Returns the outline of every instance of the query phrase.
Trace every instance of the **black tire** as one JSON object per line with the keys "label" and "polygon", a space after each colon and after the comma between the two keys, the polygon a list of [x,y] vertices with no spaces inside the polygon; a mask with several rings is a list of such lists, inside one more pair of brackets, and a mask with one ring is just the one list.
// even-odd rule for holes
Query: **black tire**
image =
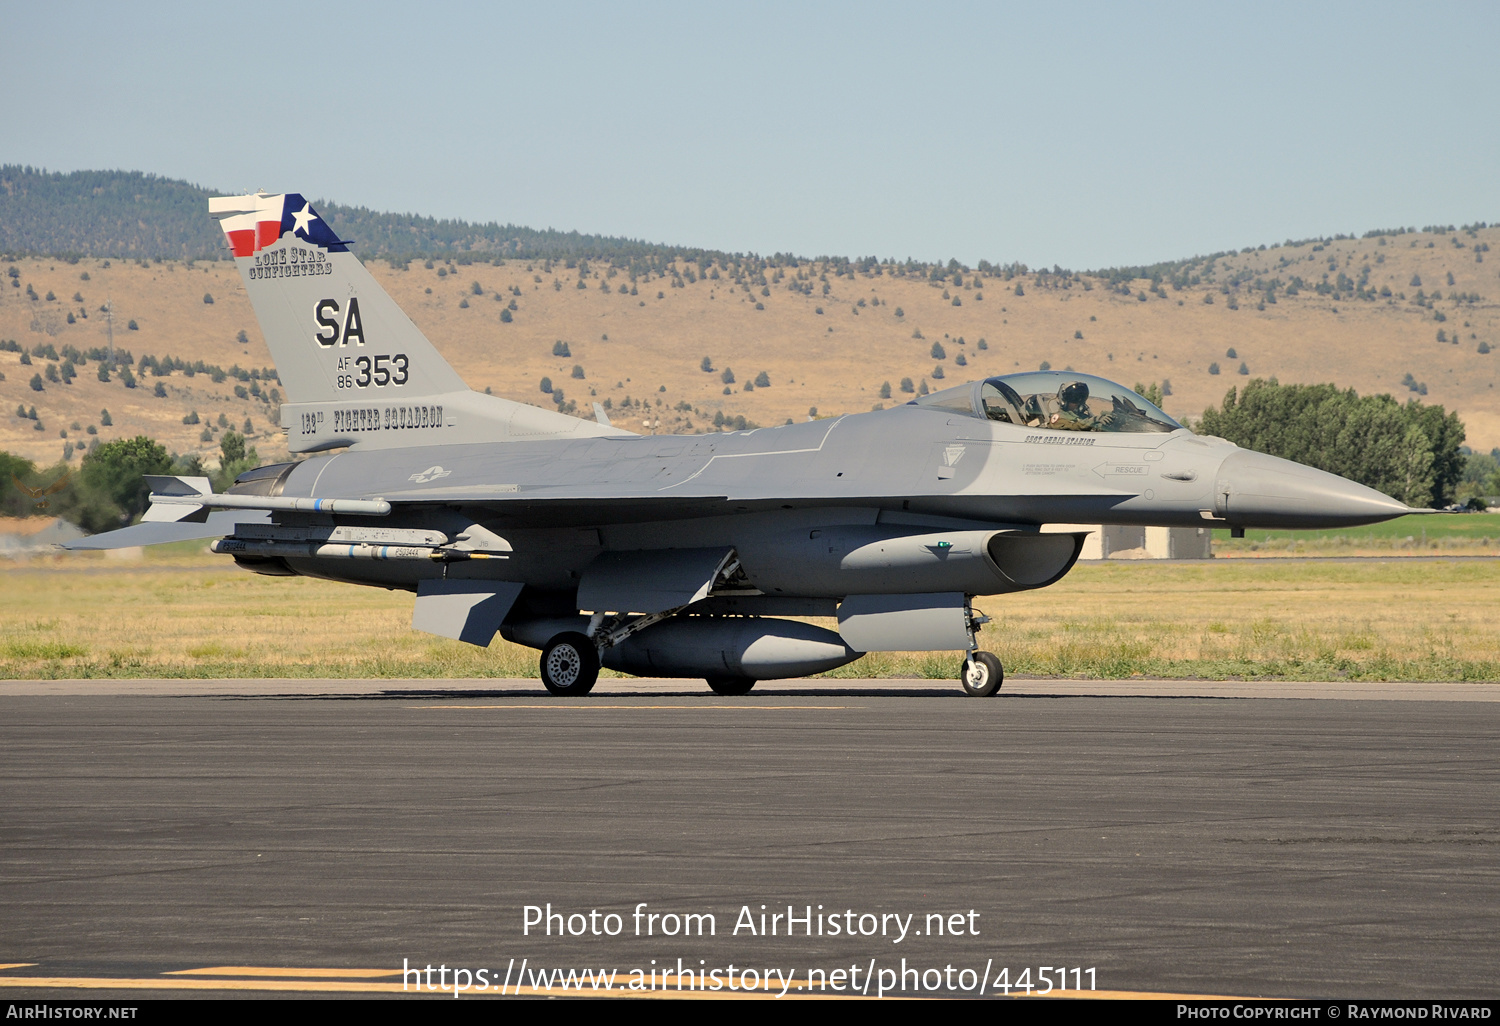
{"label": "black tire", "polygon": [[1004,679],[1003,666],[997,657],[987,652],[976,652],[961,665],[959,680],[966,694],[975,697],[985,697],[995,694],[1000,690]]}
{"label": "black tire", "polygon": [[717,676],[706,678],[709,686],[715,694],[726,696],[737,696],[744,695],[750,692],[756,683],[755,679],[744,677]]}
{"label": "black tire", "polygon": [[575,632],[564,632],[553,637],[542,650],[539,663],[542,682],[550,693],[561,696],[577,696],[589,693],[597,681],[600,665],[597,649],[588,636]]}

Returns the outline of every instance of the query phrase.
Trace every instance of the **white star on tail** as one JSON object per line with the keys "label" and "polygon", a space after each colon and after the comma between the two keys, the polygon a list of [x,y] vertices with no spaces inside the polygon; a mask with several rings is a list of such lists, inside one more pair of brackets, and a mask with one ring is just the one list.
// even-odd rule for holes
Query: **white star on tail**
{"label": "white star on tail", "polygon": [[294,223],[294,233],[300,233],[307,234],[310,230],[310,221],[320,218],[312,212],[309,201],[301,211],[293,212]]}

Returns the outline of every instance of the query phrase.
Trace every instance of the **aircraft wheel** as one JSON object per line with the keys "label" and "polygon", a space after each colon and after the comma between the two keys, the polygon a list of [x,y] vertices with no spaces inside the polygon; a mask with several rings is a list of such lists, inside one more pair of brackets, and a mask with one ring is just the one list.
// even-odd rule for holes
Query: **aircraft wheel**
{"label": "aircraft wheel", "polygon": [[739,677],[719,676],[706,678],[709,686],[715,694],[727,696],[737,696],[749,693],[757,681],[747,677]]}
{"label": "aircraft wheel", "polygon": [[563,632],[553,637],[542,651],[540,659],[540,673],[543,684],[553,695],[568,696],[584,695],[591,691],[597,679],[600,667],[598,653],[592,641],[585,635],[575,632]]}
{"label": "aircraft wheel", "polygon": [[961,665],[960,682],[966,694],[976,697],[983,697],[995,694],[1001,687],[1004,677],[1002,664],[996,656],[987,652],[976,652]]}

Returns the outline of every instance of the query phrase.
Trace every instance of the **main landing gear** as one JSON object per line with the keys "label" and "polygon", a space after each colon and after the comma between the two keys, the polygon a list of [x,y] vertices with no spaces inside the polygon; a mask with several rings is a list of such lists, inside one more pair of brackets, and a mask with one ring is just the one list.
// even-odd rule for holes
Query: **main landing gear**
{"label": "main landing gear", "polygon": [[747,677],[715,676],[706,678],[708,685],[715,694],[723,696],[740,696],[750,693],[757,680]]}
{"label": "main landing gear", "polygon": [[590,692],[597,680],[600,668],[599,653],[592,639],[579,632],[563,632],[553,637],[542,651],[540,659],[540,673],[543,684],[551,694],[562,696],[580,696]]}

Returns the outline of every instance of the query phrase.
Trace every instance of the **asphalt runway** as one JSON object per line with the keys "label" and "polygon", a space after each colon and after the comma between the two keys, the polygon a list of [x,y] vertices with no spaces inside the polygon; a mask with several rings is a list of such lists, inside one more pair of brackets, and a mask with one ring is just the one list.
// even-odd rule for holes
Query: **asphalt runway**
{"label": "asphalt runway", "polygon": [[[554,700],[533,681],[266,681],[0,682],[0,998],[293,992],[400,993],[402,962],[492,972],[490,994],[514,968],[616,968],[623,988],[634,970],[774,969],[802,983],[913,970],[906,993],[969,993],[968,979],[1039,982],[1040,966],[1084,970],[1067,981],[1114,992],[1303,997],[1494,998],[1500,954],[1500,689],[1495,686],[1013,681],[994,699],[968,699],[946,682],[832,680],[763,686],[746,698],[716,698],[697,683],[606,680],[586,699]],[[527,904],[567,914],[618,914],[618,936],[522,934]],[[840,934],[759,935],[761,907],[839,920]],[[660,935],[686,913],[714,915],[714,936]],[[635,936],[633,910],[663,916],[650,936]],[[952,985],[924,991],[921,973],[948,968]]]}

